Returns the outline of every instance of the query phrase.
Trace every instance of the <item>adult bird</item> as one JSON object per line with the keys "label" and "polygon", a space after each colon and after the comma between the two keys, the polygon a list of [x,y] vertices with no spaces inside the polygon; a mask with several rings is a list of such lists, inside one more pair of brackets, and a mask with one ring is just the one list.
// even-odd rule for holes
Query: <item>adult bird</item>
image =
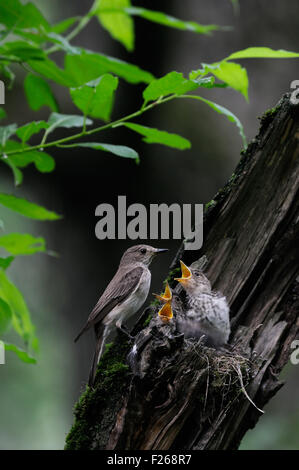
{"label": "adult bird", "polygon": [[122,257],[117,271],[90,314],[85,325],[75,339],[75,343],[80,338],[83,333],[94,325],[97,342],[89,377],[89,385],[93,386],[96,373],[97,365],[102,354],[106,339],[111,332],[113,328],[117,328],[128,334],[126,330],[122,327],[122,322],[127,320],[141,308],[147,298],[150,286],[151,276],[149,266],[155,256],[160,253],[168,251],[168,249],[155,248],[147,245],[135,245],[126,250]]}

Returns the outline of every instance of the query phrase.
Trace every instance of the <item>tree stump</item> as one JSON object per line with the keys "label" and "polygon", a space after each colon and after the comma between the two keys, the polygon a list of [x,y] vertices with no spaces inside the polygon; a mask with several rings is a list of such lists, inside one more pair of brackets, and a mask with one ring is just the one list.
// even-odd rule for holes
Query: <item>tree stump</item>
{"label": "tree stump", "polygon": [[[264,406],[283,384],[277,378],[292,352],[291,345],[299,331],[299,259],[298,254],[299,224],[299,106],[292,105],[286,94],[274,109],[266,112],[262,118],[259,134],[242,154],[239,164],[229,181],[206,207],[204,219],[204,244],[200,251],[185,251],[182,245],[170,268],[169,278],[170,282],[181,258],[188,265],[205,254],[209,262],[205,272],[215,290],[222,292],[227,298],[230,308],[232,330],[229,350],[216,350],[205,346],[198,340],[186,339],[177,330],[175,317],[171,323],[164,325],[157,316],[157,306],[153,305],[144,312],[134,329],[138,354],[132,355],[131,346],[121,334],[107,349],[99,364],[95,389],[86,389],[75,408],[75,421],[66,441],[66,449],[164,450],[187,449],[236,449],[247,430],[255,426]],[[177,318],[184,307],[183,292],[172,282],[176,299],[175,313]]]}

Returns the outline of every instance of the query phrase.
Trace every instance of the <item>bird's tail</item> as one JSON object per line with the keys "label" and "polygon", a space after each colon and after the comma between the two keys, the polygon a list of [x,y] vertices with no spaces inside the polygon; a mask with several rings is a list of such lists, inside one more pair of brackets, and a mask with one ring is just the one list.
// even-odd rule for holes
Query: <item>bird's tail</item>
{"label": "bird's tail", "polygon": [[97,368],[98,363],[103,351],[104,346],[107,335],[108,334],[107,327],[103,325],[99,325],[96,331],[96,337],[97,339],[95,352],[93,358],[92,364],[89,375],[88,385],[93,388],[95,379]]}

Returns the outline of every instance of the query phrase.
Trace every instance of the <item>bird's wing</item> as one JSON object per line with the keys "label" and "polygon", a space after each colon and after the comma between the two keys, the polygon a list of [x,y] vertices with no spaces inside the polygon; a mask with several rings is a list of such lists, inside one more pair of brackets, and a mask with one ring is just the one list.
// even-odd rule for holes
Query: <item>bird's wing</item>
{"label": "bird's wing", "polygon": [[76,342],[81,336],[85,332],[93,325],[99,322],[117,305],[128,297],[134,290],[137,286],[143,273],[143,268],[140,266],[133,268],[128,266],[126,270],[123,269],[118,271],[108,285],[106,289],[91,312],[85,325],[77,336],[74,341]]}
{"label": "bird's wing", "polygon": [[116,274],[109,284],[92,311],[88,319],[87,324],[90,326],[100,321],[117,305],[128,297],[136,288],[139,282],[143,272],[143,268],[139,266],[132,269],[129,266],[125,272],[122,270],[117,272]]}

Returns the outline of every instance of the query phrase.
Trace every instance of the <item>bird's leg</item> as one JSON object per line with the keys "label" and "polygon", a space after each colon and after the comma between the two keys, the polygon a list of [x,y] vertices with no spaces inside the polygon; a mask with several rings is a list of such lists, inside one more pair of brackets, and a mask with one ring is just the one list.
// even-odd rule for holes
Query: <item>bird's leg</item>
{"label": "bird's leg", "polygon": [[123,327],[121,323],[122,322],[117,321],[116,324],[116,328],[126,335],[126,336],[130,338],[129,339],[133,340],[134,338],[130,333],[127,328]]}

